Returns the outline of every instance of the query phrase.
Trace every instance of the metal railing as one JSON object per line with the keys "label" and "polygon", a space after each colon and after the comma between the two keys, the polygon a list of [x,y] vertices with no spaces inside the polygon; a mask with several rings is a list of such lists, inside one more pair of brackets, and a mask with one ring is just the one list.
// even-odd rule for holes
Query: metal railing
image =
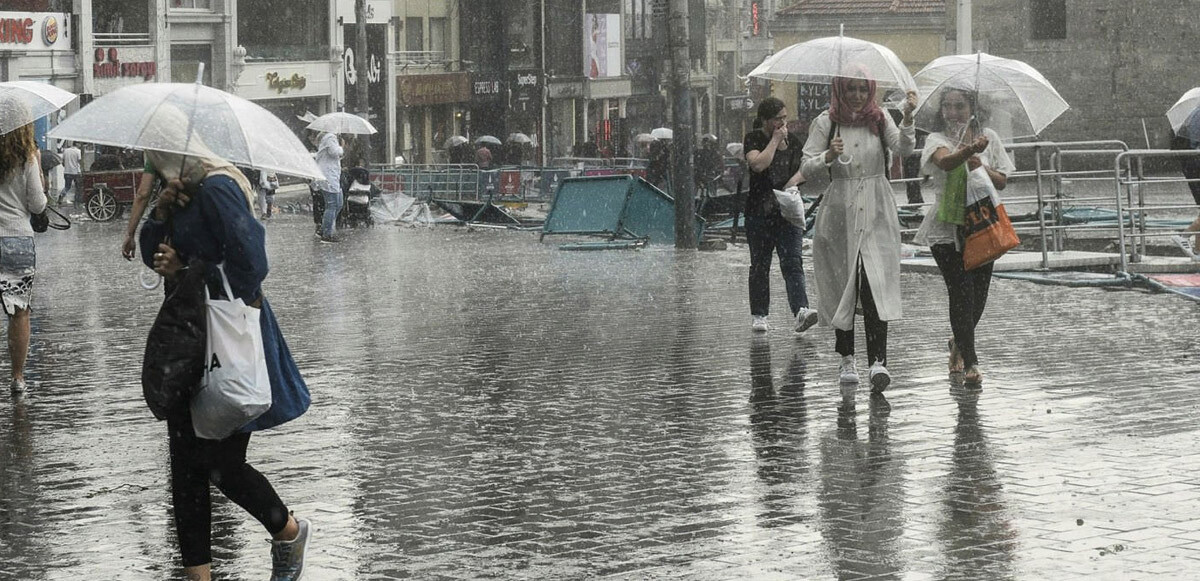
{"label": "metal railing", "polygon": [[[1113,173],[1118,177],[1115,189],[1117,202],[1117,224],[1120,235],[1121,269],[1123,273],[1127,268],[1127,262],[1141,262],[1146,254],[1147,238],[1187,236],[1195,235],[1195,232],[1152,223],[1147,217],[1152,213],[1175,210],[1200,210],[1200,204],[1147,204],[1144,186],[1152,184],[1187,183],[1200,182],[1200,179],[1193,179],[1169,177],[1149,177],[1145,175],[1143,161],[1147,159],[1175,159],[1200,158],[1200,150],[1129,150],[1122,153],[1115,159]],[[1194,253],[1199,249],[1193,249],[1189,256],[1194,260],[1199,260]]]}
{"label": "metal railing", "polygon": [[435,198],[459,201],[529,202],[550,202],[563,178],[611,175],[627,175],[644,176],[644,168],[618,165],[599,165],[577,164],[565,167],[511,166],[483,169],[474,164],[410,164],[394,165],[372,165],[372,180],[383,192],[398,192],[422,199]]}
{"label": "metal railing", "polygon": [[109,33],[97,32],[93,33],[94,45],[100,47],[147,45],[151,45],[151,36],[148,32],[144,33]]}

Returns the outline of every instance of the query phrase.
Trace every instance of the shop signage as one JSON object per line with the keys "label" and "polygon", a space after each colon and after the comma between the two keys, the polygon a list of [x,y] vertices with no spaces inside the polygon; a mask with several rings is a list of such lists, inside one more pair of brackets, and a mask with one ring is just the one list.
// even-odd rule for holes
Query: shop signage
{"label": "shop signage", "polygon": [[[143,60],[131,62],[122,62],[118,47],[97,48],[94,53],[93,74],[95,78],[101,79],[105,78],[138,77],[148,81],[153,79],[156,75],[156,62],[152,60]],[[133,58],[144,58],[140,54]]]}
{"label": "shop signage", "polygon": [[490,100],[499,98],[505,92],[505,84],[499,75],[495,73],[475,73],[472,79],[471,88],[472,98],[476,100]]}
{"label": "shop signage", "polygon": [[70,50],[69,29],[69,15],[62,13],[34,12],[18,12],[0,11],[0,49]]}
{"label": "shop signage", "polygon": [[726,96],[724,98],[727,110],[734,111],[752,110],[756,106],[753,99],[748,95]]}
{"label": "shop signage", "polygon": [[307,78],[299,73],[294,73],[289,77],[282,76],[277,72],[267,72],[265,76],[269,89],[274,90],[277,94],[282,94],[286,91],[293,90],[301,90],[305,88],[307,84]]}
{"label": "shop signage", "polygon": [[509,107],[514,110],[524,112],[531,112],[539,110],[542,98],[542,89],[541,76],[538,71],[514,71],[510,77],[511,94],[509,100]]}
{"label": "shop signage", "polygon": [[464,102],[469,100],[471,95],[471,81],[468,73],[443,73],[441,74],[413,75],[402,75],[397,78],[397,87],[400,102],[406,106],[415,106]]}
{"label": "shop signage", "polygon": [[548,97],[552,99],[575,98],[583,96],[583,88],[582,83],[576,82],[564,82],[552,83],[548,86]]}

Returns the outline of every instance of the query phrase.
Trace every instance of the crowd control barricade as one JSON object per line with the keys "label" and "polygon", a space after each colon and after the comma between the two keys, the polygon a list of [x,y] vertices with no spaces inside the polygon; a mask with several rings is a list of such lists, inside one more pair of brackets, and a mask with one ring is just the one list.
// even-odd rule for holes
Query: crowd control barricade
{"label": "crowd control barricade", "polygon": [[391,165],[372,166],[373,180],[382,191],[392,193],[402,193],[420,199],[427,199],[431,198],[478,201],[482,184],[479,167],[474,164],[413,164]]}
{"label": "crowd control barricade", "polygon": [[[1144,161],[1166,159],[1178,164],[1182,160],[1190,158],[1200,158],[1200,151],[1192,149],[1184,150],[1146,150],[1127,150],[1116,157],[1112,175],[1116,176],[1117,225],[1120,236],[1121,270],[1125,273],[1128,262],[1141,262],[1145,256],[1148,239],[1158,237],[1176,237],[1193,260],[1197,260],[1196,249],[1189,247],[1183,237],[1197,234],[1186,230],[1187,224],[1194,220],[1199,206],[1195,204],[1152,204],[1147,202],[1146,194],[1147,186],[1174,183],[1188,183],[1200,180],[1186,179],[1177,171],[1171,176],[1147,176],[1144,170]],[[1188,210],[1186,219],[1172,220],[1164,218],[1163,214]]]}

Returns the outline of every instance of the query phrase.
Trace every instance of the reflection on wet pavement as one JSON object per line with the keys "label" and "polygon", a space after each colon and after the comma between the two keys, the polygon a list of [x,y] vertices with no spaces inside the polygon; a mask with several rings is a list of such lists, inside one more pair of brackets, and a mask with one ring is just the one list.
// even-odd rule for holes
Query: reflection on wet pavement
{"label": "reflection on wet pavement", "polygon": [[[287,216],[267,227],[272,271],[265,288],[315,398],[311,413],[281,429],[254,435],[248,455],[294,510],[316,523],[305,579],[630,578],[745,579],[1008,579],[1189,578],[1200,566],[1200,518],[1197,339],[1200,313],[1192,304],[1165,296],[996,281],[978,341],[987,381],[981,391],[953,385],[945,373],[945,289],[938,276],[903,274],[905,319],[891,326],[892,384],[885,399],[838,386],[832,332],[819,327],[798,338],[782,325],[764,336],[751,337],[745,287],[746,249],[696,254],[654,248],[636,252],[569,253],[519,232],[381,227],[349,232],[341,245],[316,245],[307,220]],[[84,223],[40,237],[29,395],[0,403],[0,580],[163,579],[179,574],[169,504],[165,434],[142,403],[138,375],[144,338],[162,295],[140,290],[136,267],[119,258],[120,225]],[[263,579],[269,574],[268,536],[234,504],[220,499],[214,509],[214,551],[221,579]],[[785,308],[782,285],[775,284],[774,308]]]}

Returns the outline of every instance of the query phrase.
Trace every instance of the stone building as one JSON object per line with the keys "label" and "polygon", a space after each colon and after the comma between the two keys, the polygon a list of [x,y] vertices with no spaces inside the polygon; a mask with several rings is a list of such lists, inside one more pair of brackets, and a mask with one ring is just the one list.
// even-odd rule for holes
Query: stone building
{"label": "stone building", "polygon": [[[1169,128],[1164,113],[1187,90],[1200,84],[1200,62],[1195,55],[1200,42],[1200,27],[1195,24],[1197,1],[1191,0],[974,0],[972,24],[974,49],[1026,62],[1043,73],[1072,107],[1043,133],[1042,138],[1061,141],[1118,139],[1135,148],[1147,147],[1166,148],[1169,142]],[[954,15],[947,19],[947,36],[954,36]]]}

